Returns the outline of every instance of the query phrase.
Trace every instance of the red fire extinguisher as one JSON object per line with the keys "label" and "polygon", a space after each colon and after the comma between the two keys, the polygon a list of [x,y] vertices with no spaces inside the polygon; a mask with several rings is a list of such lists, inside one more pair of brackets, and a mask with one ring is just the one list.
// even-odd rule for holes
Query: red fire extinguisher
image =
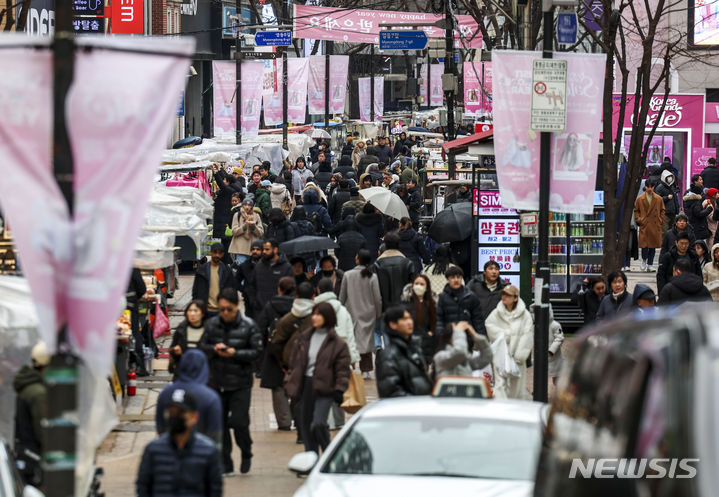
{"label": "red fire extinguisher", "polygon": [[135,370],[131,370],[128,374],[127,392],[127,396],[136,396],[137,376]]}

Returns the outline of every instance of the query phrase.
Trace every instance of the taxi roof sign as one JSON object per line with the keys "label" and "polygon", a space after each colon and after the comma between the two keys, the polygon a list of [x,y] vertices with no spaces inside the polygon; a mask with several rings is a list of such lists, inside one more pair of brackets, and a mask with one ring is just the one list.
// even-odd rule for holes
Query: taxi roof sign
{"label": "taxi roof sign", "polygon": [[493,395],[491,387],[485,378],[477,377],[455,376],[443,376],[436,382],[431,396],[440,398],[444,397],[485,399],[492,398]]}

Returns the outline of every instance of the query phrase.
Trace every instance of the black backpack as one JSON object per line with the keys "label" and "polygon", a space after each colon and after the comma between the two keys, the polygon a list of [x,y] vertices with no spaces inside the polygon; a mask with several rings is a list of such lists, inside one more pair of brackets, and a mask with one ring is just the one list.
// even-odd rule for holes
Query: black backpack
{"label": "black backpack", "polygon": [[323,228],[319,210],[313,213],[310,218],[310,222],[313,227],[316,234],[320,234],[324,232]]}

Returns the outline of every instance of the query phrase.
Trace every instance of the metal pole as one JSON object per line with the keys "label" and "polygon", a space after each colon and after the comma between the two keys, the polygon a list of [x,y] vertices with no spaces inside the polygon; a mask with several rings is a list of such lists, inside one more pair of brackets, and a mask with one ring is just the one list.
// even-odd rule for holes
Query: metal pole
{"label": "metal pole", "polygon": [[[450,74],[454,75],[454,18],[451,9],[451,0],[445,0],[445,74]],[[451,89],[445,92],[447,108],[447,129],[446,136],[448,141],[453,140],[456,136],[454,112],[455,89]],[[453,157],[450,155],[450,168],[452,167]]]}
{"label": "metal pole", "polygon": [[[76,453],[78,360],[70,351],[66,328],[64,324],[58,333],[57,353],[53,356],[44,376],[47,387],[47,415],[42,424],[42,465],[46,495],[50,497],[70,497],[74,496]],[[72,26],[72,10],[69,2],[57,2],[55,16],[56,34],[52,45],[53,61],[53,143],[52,153],[54,174],[72,217],[74,208],[74,166],[73,153],[67,127],[66,116],[67,95],[73,81],[75,44]]]}
{"label": "metal pole", "polygon": [[375,48],[374,44],[371,44],[370,49],[370,106],[370,121],[374,123],[375,121],[375,89],[374,80],[375,76],[374,65],[374,58]]}
{"label": "metal pole", "polygon": [[427,89],[426,96],[427,94],[426,106],[427,111],[431,108],[430,104],[431,100],[431,60],[430,51],[428,47],[427,54],[427,79],[426,83]]}
{"label": "metal pole", "polygon": [[242,107],[241,77],[242,69],[242,60],[240,56],[241,52],[241,31],[240,27],[242,18],[242,13],[241,9],[242,5],[242,0],[236,0],[236,14],[238,19],[238,23],[236,43],[236,93],[235,97],[236,111],[236,144],[242,144],[242,138],[241,123]]}
{"label": "metal pole", "polygon": [[[287,54],[289,47],[283,47],[282,51],[283,71],[282,83],[283,87],[283,147],[285,150],[289,150],[288,143],[288,67]],[[283,1],[283,23],[288,23],[288,0]]]}
{"label": "metal pole", "polygon": [[[471,275],[477,274],[478,270],[478,238],[477,234],[478,222],[479,190],[476,179],[477,168],[478,164],[477,162],[472,162],[472,225],[471,248]],[[477,158],[481,161],[481,156]]]}
{"label": "metal pole", "polygon": [[[542,279],[541,305],[536,312],[536,325],[534,339],[534,400],[546,403],[548,396],[548,343],[549,319],[549,294],[550,272],[548,249],[549,241],[549,209],[550,187],[550,155],[551,133],[542,131],[540,141],[540,175],[539,208],[538,267],[536,273],[538,278]],[[552,58],[553,42],[553,12],[551,8],[544,12],[543,21],[543,58]]]}
{"label": "metal pole", "polygon": [[329,113],[330,91],[330,53],[333,49],[333,42],[327,40],[325,43],[326,52],[325,57],[325,107],[324,120],[325,130],[329,133]]}

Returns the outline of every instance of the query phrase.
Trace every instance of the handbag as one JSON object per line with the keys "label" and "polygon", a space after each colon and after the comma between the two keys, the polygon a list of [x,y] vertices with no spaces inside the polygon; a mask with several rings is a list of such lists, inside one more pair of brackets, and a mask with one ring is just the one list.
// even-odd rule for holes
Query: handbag
{"label": "handbag", "polygon": [[163,311],[160,303],[158,299],[155,306],[155,317],[153,327],[153,337],[156,339],[165,334],[169,334],[170,330],[170,326],[169,319]]}
{"label": "handbag", "polygon": [[344,400],[340,407],[346,412],[350,414],[354,414],[367,404],[366,393],[364,380],[360,372],[353,370],[351,372],[348,389],[344,393]]}
{"label": "handbag", "polygon": [[233,235],[232,228],[228,225],[226,225],[225,232],[226,233],[224,233],[226,237],[233,237]]}

